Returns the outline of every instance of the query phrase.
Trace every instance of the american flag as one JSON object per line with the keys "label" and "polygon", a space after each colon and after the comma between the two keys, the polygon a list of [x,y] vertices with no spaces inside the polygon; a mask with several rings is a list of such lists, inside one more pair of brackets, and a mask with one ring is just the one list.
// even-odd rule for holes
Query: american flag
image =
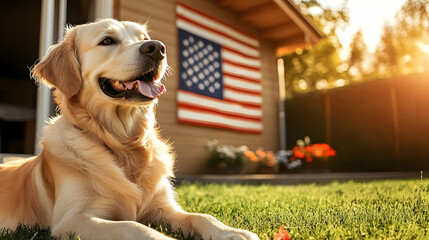
{"label": "american flag", "polygon": [[262,133],[262,87],[261,82],[262,76],[260,67],[261,65],[258,40],[204,13],[194,9],[178,1],[176,8],[178,33],[179,31],[180,81],[178,95],[178,118],[180,122],[221,128],[253,133]]}

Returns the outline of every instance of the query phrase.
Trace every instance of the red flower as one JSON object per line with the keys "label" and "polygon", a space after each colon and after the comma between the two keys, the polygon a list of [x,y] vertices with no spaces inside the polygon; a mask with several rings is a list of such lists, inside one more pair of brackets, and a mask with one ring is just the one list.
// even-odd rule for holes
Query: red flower
{"label": "red flower", "polygon": [[324,156],[324,151],[323,151],[319,149],[314,149],[313,154],[316,158],[320,158]]}
{"label": "red flower", "polygon": [[279,232],[275,233],[274,238],[274,240],[290,240],[291,238],[292,237],[288,236],[288,233],[285,229],[284,231],[284,226],[282,226],[279,230]]}
{"label": "red flower", "polygon": [[292,150],[293,154],[294,154],[291,159],[292,161],[296,159],[301,159],[305,157],[305,150],[302,148],[298,146],[294,146]]}
{"label": "red flower", "polygon": [[335,150],[331,148],[328,144],[324,143],[318,144],[319,143],[308,145],[304,147],[297,146],[299,145],[294,146],[292,150],[293,154],[290,158],[291,162],[297,159],[304,159],[308,162],[312,162],[314,158],[318,159],[319,158],[327,158],[329,157],[336,156],[336,154]]}
{"label": "red flower", "polygon": [[332,156],[336,156],[336,151],[332,149],[328,150],[325,154],[325,156],[329,156],[327,157]]}
{"label": "red flower", "polygon": [[313,145],[309,145],[305,147],[305,151],[311,153],[313,150]]}

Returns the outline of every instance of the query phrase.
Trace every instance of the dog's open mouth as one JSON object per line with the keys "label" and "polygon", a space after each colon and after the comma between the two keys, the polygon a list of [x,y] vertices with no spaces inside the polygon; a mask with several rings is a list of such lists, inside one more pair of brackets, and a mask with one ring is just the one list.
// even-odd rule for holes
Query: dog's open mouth
{"label": "dog's open mouth", "polygon": [[158,97],[166,92],[166,88],[163,84],[154,82],[157,76],[156,72],[152,70],[147,72],[141,76],[133,80],[126,81],[122,81],[106,78],[100,78],[99,83],[101,90],[108,96],[112,98],[121,98],[137,100],[141,101],[154,99]]}

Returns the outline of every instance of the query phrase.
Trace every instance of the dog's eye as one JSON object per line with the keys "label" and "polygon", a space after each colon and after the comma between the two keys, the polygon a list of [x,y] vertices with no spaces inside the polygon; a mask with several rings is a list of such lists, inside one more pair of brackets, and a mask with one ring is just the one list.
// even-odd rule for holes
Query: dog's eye
{"label": "dog's eye", "polygon": [[115,43],[115,41],[110,37],[105,37],[99,44],[99,45],[103,45],[105,46],[110,45]]}

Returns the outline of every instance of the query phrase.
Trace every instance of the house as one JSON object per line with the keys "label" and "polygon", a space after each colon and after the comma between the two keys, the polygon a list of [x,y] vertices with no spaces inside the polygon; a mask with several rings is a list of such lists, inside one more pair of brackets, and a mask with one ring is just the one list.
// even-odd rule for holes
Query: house
{"label": "house", "polygon": [[[322,35],[291,0],[157,0],[103,0],[81,1],[52,0],[30,1],[17,0],[1,2],[2,26],[19,36],[18,40],[10,38],[1,38],[0,46],[6,50],[0,52],[2,64],[11,60],[10,68],[0,71],[0,113],[1,151],[3,156],[8,153],[33,153],[34,136],[39,137],[46,118],[55,113],[49,90],[43,87],[36,90],[34,83],[28,76],[28,67],[46,52],[47,47],[61,38],[65,24],[81,24],[98,18],[111,17],[120,20],[129,20],[143,23],[148,22],[151,37],[165,43],[167,49],[169,65],[172,69],[172,73],[165,82],[167,93],[160,98],[157,116],[162,135],[173,143],[177,156],[176,167],[179,175],[201,173],[205,166],[205,159],[208,153],[204,146],[208,140],[217,139],[222,143],[238,146],[246,145],[251,149],[261,148],[276,151],[284,144],[280,143],[283,121],[279,119],[282,104],[277,63],[277,56],[314,44]],[[193,68],[195,64],[183,64],[184,61],[194,61],[188,58],[187,42],[195,39],[196,47],[219,50],[212,55],[212,59],[220,58],[217,65],[213,59],[213,71],[203,71],[205,66]],[[225,60],[227,54],[237,57]],[[212,79],[208,80],[210,73],[214,73]],[[212,97],[210,93],[222,95]],[[202,57],[197,57],[199,61],[203,61]],[[10,22],[5,18],[15,20]],[[24,29],[31,29],[28,33]],[[229,82],[225,82],[228,75]],[[203,102],[210,102],[203,106]],[[36,153],[38,148],[36,140]]]}

